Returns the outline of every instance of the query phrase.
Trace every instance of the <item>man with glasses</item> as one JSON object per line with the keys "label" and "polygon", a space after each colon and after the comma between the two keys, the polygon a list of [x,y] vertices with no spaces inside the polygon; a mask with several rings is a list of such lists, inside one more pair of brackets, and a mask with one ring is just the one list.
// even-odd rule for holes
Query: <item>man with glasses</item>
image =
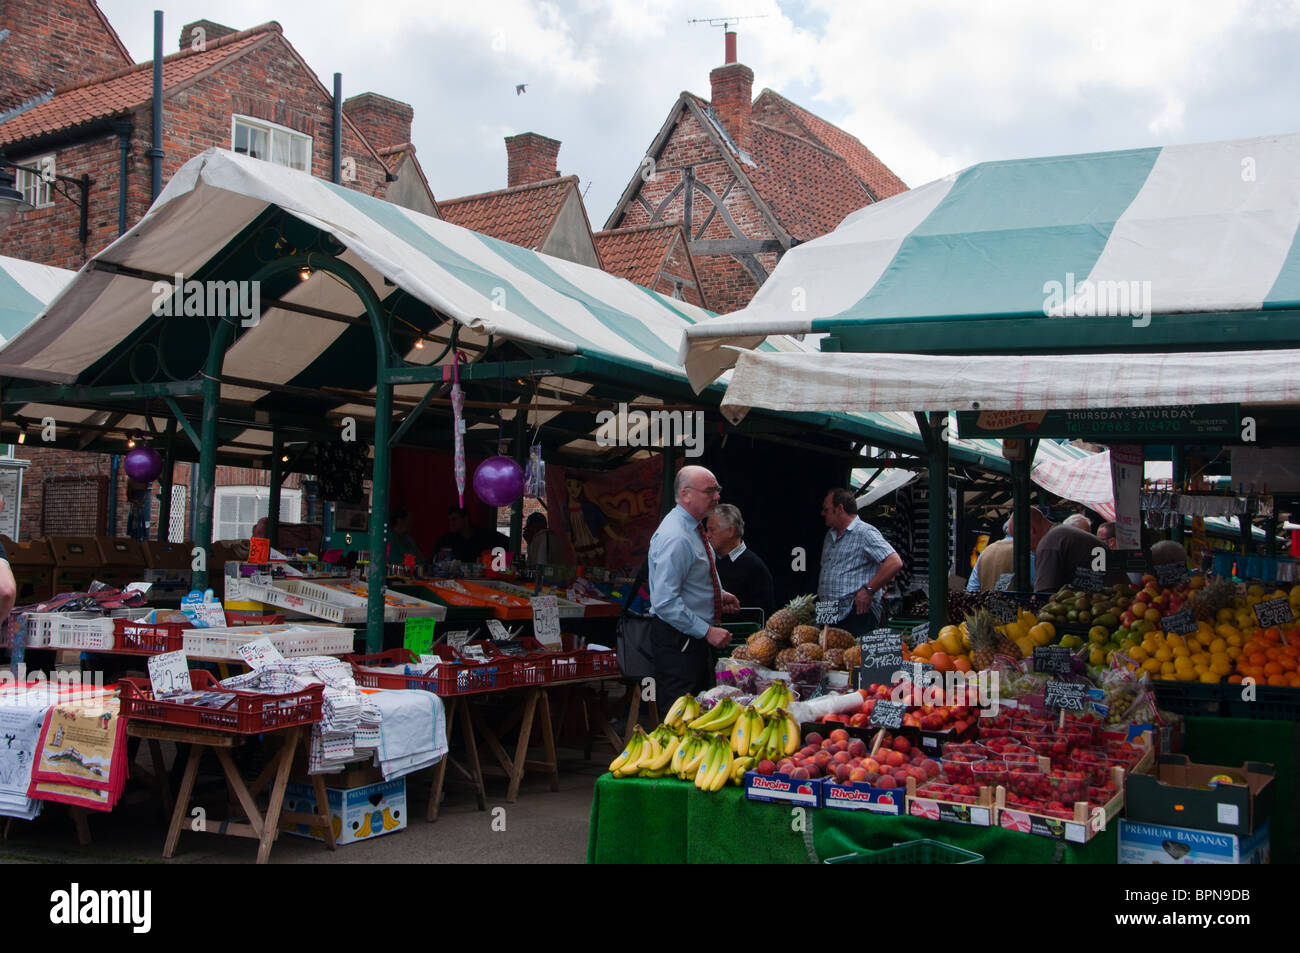
{"label": "man with glasses", "polygon": [[881,621],[881,591],[903,567],[903,562],[878,529],[858,519],[856,498],[848,489],[833,489],[825,495],[821,512],[828,529],[823,546],[818,591],[818,601],[838,603],[838,626],[857,636],[869,633]]}
{"label": "man with glasses", "polygon": [[666,705],[685,693],[697,693],[711,686],[713,679],[712,655],[708,646],[722,647],[730,642],[730,633],[719,625],[721,612],[739,610],[738,599],[722,589],[703,522],[719,503],[721,489],[711,471],[699,466],[683,466],[673,483],[677,505],[667,514],[652,537],[649,550],[649,578],[651,614],[655,619],[654,635],[655,698]]}

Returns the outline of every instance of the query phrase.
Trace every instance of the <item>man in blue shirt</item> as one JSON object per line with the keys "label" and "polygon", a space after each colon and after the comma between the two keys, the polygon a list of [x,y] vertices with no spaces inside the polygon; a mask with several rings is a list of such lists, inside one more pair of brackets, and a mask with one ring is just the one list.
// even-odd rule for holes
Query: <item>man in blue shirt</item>
{"label": "man in blue shirt", "polygon": [[666,705],[685,693],[697,693],[711,686],[713,679],[712,655],[708,646],[722,647],[730,642],[730,633],[719,625],[721,612],[740,609],[736,597],[722,590],[715,567],[713,552],[706,539],[703,523],[719,502],[721,489],[712,473],[701,466],[684,466],[678,473],[673,487],[677,504],[664,518],[651,539],[649,551],[649,583],[652,615],[657,619],[654,629],[655,698]]}
{"label": "man in blue shirt", "polygon": [[903,566],[902,560],[877,529],[858,518],[856,499],[848,489],[833,489],[826,494],[821,511],[828,529],[823,546],[818,591],[819,602],[838,602],[839,620],[836,624],[857,636],[871,632],[881,620],[880,600],[876,597]]}

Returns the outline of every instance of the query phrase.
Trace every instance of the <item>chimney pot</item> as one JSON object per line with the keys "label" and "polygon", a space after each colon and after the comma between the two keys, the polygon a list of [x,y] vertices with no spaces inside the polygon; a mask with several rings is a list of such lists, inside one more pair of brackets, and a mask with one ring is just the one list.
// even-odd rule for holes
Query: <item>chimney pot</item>
{"label": "chimney pot", "polygon": [[531,132],[505,138],[508,161],[508,187],[529,184],[558,177],[558,153],[562,142]]}
{"label": "chimney pot", "polygon": [[733,64],[737,62],[737,34],[733,31],[725,31],[725,55],[724,64]]}

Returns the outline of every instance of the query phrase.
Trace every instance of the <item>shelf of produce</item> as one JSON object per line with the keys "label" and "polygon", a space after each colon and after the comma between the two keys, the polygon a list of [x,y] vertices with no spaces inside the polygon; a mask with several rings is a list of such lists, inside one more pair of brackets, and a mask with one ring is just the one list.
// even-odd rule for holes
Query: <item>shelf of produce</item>
{"label": "shelf of produce", "polygon": [[[532,619],[532,609],[528,599],[515,594],[503,593],[474,580],[458,579],[454,580],[425,580],[412,583],[408,588],[431,595],[449,607],[476,612],[474,619],[493,617],[506,621],[523,621]],[[448,619],[470,619],[462,614],[455,616],[449,614]]]}
{"label": "shelf of produce", "polygon": [[747,801],[740,787],[728,787],[717,793],[699,792],[693,784],[672,779],[613,778],[607,774],[597,780],[591,815],[587,861],[593,863],[819,863],[825,859],[871,850],[883,850],[901,842],[928,839],[984,855],[987,863],[1072,863],[1115,864],[1117,857],[1117,825],[1083,845],[1027,836],[991,827],[976,827],[904,816],[884,816],[861,811],[808,810],[806,832],[791,832],[790,805]]}
{"label": "shelf of produce", "polygon": [[[534,595],[556,595],[559,619],[584,618],[587,614],[587,608],[558,594],[555,590],[548,588],[540,593],[536,593],[531,589],[500,580],[482,580],[480,584],[502,593],[526,600],[530,600]],[[531,604],[527,618],[531,618]]]}
{"label": "shelf of produce", "polygon": [[[493,618],[502,618],[493,605],[463,598],[461,602],[451,602],[428,581],[415,581],[408,583],[400,583],[390,586],[394,590],[442,605],[445,609],[446,615],[445,622],[449,624],[481,622]],[[531,618],[530,611],[520,618]]]}

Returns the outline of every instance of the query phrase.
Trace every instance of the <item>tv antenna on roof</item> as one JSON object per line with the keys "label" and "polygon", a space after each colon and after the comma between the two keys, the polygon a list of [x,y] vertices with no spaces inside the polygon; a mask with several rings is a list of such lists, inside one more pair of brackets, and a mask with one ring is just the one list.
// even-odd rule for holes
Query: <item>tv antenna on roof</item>
{"label": "tv antenna on roof", "polygon": [[711,18],[698,18],[688,19],[688,24],[705,23],[713,27],[722,26],[724,29],[731,24],[743,20],[765,18],[769,15],[751,15],[747,16],[734,16]]}

